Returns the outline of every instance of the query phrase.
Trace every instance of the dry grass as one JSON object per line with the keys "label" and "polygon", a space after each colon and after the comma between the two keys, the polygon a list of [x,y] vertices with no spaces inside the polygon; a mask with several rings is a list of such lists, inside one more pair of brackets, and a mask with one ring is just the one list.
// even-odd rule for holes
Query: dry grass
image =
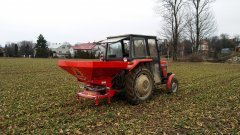
{"label": "dry grass", "polygon": [[21,133],[38,134],[52,134],[56,133],[69,134],[98,134],[102,133],[109,134],[113,133],[122,134],[161,134],[165,133],[170,134],[174,134],[178,133],[183,134],[214,134],[224,134],[228,133],[233,134],[240,134],[240,65],[219,64],[199,63],[180,63],[170,64],[169,70],[175,72],[180,83],[180,90],[171,96],[162,91],[156,91],[153,99],[143,104],[136,106],[131,106],[124,99],[113,98],[112,102],[109,106],[103,102],[99,107],[95,107],[92,100],[88,100],[76,101],[75,95],[79,90],[78,83],[75,78],[58,68],[54,59],[0,59],[0,134],[17,134]]}

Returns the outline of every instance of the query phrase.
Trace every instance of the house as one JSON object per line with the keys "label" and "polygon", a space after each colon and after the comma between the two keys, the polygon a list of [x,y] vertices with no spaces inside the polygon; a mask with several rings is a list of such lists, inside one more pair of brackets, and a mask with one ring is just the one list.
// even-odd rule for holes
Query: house
{"label": "house", "polygon": [[209,48],[208,47],[208,42],[206,41],[201,41],[203,42],[199,45],[198,50],[198,51],[203,52],[208,52]]}
{"label": "house", "polygon": [[70,51],[71,45],[68,43],[52,43],[49,45],[49,49],[53,52],[53,57],[58,57],[62,58],[69,57],[70,53]]}
{"label": "house", "polygon": [[71,47],[70,49],[70,53],[72,57],[74,57],[76,52],[80,50],[81,51],[94,53],[96,57],[100,54],[104,53],[105,51],[105,47],[103,45],[93,42],[95,43],[86,43],[76,44],[76,45]]}
{"label": "house", "polygon": [[205,39],[204,42],[203,40],[199,46],[198,51],[204,55],[208,55],[209,47],[209,45],[207,41]]}

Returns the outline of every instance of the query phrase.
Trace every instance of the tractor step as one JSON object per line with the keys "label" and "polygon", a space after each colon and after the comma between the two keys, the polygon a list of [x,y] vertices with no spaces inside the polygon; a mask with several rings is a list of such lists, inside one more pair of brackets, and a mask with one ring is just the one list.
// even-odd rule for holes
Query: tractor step
{"label": "tractor step", "polygon": [[115,90],[106,90],[103,95],[102,92],[87,90],[85,90],[82,92],[77,93],[77,98],[79,101],[80,97],[86,98],[93,99],[95,100],[95,104],[96,106],[99,105],[99,99],[102,99],[107,98],[107,103],[110,104],[110,102],[111,96],[112,98],[115,94],[116,93]]}

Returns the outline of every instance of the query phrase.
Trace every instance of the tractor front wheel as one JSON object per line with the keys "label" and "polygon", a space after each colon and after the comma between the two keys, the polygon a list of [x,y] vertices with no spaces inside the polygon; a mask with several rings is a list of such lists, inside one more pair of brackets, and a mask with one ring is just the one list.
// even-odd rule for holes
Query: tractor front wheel
{"label": "tractor front wheel", "polygon": [[154,86],[154,82],[152,73],[149,70],[149,69],[143,66],[141,66],[136,69],[130,72],[127,77],[126,82],[126,95],[127,99],[131,104],[136,105],[141,103],[144,101],[145,101],[151,97],[153,92]]}
{"label": "tractor front wheel", "polygon": [[175,93],[178,89],[179,83],[178,85],[178,80],[177,79],[173,77],[171,81],[170,88],[169,90],[168,88],[168,94]]}

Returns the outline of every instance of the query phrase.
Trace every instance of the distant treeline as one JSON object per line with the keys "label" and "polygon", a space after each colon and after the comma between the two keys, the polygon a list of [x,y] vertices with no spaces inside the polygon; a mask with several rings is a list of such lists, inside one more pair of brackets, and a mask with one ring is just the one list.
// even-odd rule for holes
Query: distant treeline
{"label": "distant treeline", "polygon": [[[202,40],[198,49],[198,55],[207,55],[207,56],[212,57],[217,57],[218,54],[222,54],[221,53],[223,49],[228,49],[232,51],[235,51],[236,49],[240,44],[240,37],[238,36],[236,36],[232,38],[230,38],[230,36],[226,34],[221,34],[220,36],[216,36],[209,38],[204,39]],[[192,42],[189,40],[186,39],[180,42],[179,43],[177,55],[181,58],[182,55],[186,56],[191,54],[194,53],[194,50],[192,46]],[[160,50],[161,48],[161,54],[164,55],[169,55],[171,58],[173,51],[173,47],[167,42],[166,42],[162,44]],[[201,47],[204,43],[207,47],[205,51],[204,49],[203,51]],[[203,53],[203,52],[204,50],[204,54]]]}
{"label": "distant treeline", "polygon": [[[37,42],[38,43],[34,43],[31,41],[22,41],[18,43],[7,43],[4,48],[0,47],[0,57],[30,57],[43,58],[54,57],[54,53],[57,53],[48,49],[47,41],[46,41],[42,35],[39,35]],[[216,36],[209,38],[203,39],[200,44],[199,48],[198,55],[204,55],[205,57],[209,57],[216,58],[221,54],[223,49],[228,49],[232,51],[239,51],[240,49],[236,49],[240,44],[240,38],[239,36],[235,36],[231,38],[230,37],[229,35],[225,34],[221,34],[220,36]],[[191,41],[186,39],[179,42],[177,54],[179,58],[183,58],[189,56],[194,53],[194,49]],[[171,41],[165,41],[160,44],[160,53],[162,57],[171,58],[173,55],[173,48],[171,45]],[[96,58],[96,56],[94,52],[82,51],[77,51],[73,57],[69,52],[69,55],[64,58],[81,58],[92,59]],[[203,44],[207,45],[207,50],[201,50],[201,45]]]}

